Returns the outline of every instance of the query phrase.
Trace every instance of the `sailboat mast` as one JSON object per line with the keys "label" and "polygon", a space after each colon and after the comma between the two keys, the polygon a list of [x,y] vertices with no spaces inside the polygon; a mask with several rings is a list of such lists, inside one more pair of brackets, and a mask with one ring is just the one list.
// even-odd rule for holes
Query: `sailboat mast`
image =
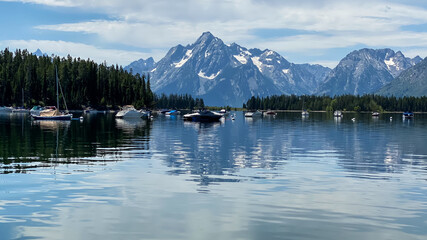
{"label": "sailboat mast", "polygon": [[22,87],[22,108],[24,108],[24,90]]}
{"label": "sailboat mast", "polygon": [[57,108],[59,112],[59,98],[58,87],[59,89],[58,84],[58,78],[57,71],[57,67],[55,67],[56,81],[56,88],[57,102]]}

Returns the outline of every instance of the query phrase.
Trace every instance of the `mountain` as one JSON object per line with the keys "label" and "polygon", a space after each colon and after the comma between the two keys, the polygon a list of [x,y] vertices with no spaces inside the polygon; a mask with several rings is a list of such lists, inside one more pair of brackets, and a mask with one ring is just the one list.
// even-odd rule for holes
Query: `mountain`
{"label": "mountain", "polygon": [[[291,63],[277,53],[271,50],[247,49],[235,43],[227,45],[220,39],[214,36],[209,32],[205,32],[193,44],[185,46],[179,45],[171,48],[164,58],[155,64],[150,73],[151,77],[151,85],[154,92],[168,94],[172,93],[185,94],[190,94],[194,97],[202,97],[206,105],[223,106],[227,105],[239,107],[253,96],[266,96],[278,94],[312,94],[323,79],[331,69],[319,65],[299,64]],[[133,68],[135,73],[135,64]]]}
{"label": "mountain", "polygon": [[38,49],[32,54],[38,57],[45,56],[47,56],[47,54],[42,52],[40,49]]}
{"label": "mountain", "polygon": [[123,69],[129,72],[133,71],[131,72],[134,74],[135,74],[139,73],[140,75],[145,74],[149,72],[154,69],[155,63],[154,59],[151,57],[144,60],[145,59],[140,59],[136,61],[133,62]]}
{"label": "mountain", "polygon": [[412,67],[404,71],[395,79],[387,85],[380,89],[378,92],[379,95],[391,96],[392,95],[397,97],[410,96],[417,96],[415,97],[423,96],[427,96],[427,57],[424,60]]}
{"label": "mountain", "polygon": [[372,49],[361,49],[350,53],[331,71],[317,91],[317,95],[330,95],[330,96],[347,94],[360,95],[374,93],[384,86],[389,83],[403,71],[413,66],[422,60],[419,56],[413,59],[405,57],[400,51],[396,52],[390,49],[380,49],[376,50]]}

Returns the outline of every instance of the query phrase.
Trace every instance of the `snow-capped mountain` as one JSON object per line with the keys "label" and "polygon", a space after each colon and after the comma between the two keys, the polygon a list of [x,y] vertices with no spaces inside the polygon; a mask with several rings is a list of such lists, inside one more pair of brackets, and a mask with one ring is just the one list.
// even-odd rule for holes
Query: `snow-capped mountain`
{"label": "snow-capped mountain", "polygon": [[385,86],[378,91],[377,94],[381,95],[401,97],[406,96],[414,96],[419,97],[427,95],[427,58],[426,58],[414,66],[404,71],[396,78],[390,83]]}
{"label": "snow-capped mountain", "polygon": [[153,92],[166,93],[190,94],[194,97],[201,97],[207,105],[223,106],[227,105],[239,107],[252,96],[265,96],[277,94],[312,94],[330,69],[319,65],[295,64],[289,62],[277,53],[271,50],[247,49],[236,44],[227,45],[220,39],[205,31],[194,44],[185,46],[179,45],[170,49],[164,58],[157,62],[150,73]]}
{"label": "snow-capped mountain", "polygon": [[133,62],[124,68],[125,71],[131,72],[134,74],[135,74],[139,73],[140,75],[145,74],[149,72],[153,69],[154,69],[155,63],[154,59],[151,57],[144,60],[145,59],[140,59],[136,61]]}
{"label": "snow-capped mountain", "polygon": [[341,60],[337,67],[332,70],[318,89],[317,94],[322,95],[340,95],[349,94],[360,95],[374,93],[384,86],[389,83],[403,71],[413,66],[422,60],[419,56],[413,59],[405,57],[400,51],[396,52],[390,49],[380,49],[376,50],[372,49],[361,49],[350,53],[345,58]]}

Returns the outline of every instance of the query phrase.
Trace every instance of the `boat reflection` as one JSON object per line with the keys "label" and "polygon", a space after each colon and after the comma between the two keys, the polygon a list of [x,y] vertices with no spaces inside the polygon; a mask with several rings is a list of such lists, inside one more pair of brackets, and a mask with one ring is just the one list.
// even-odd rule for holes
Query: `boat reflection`
{"label": "boat reflection", "polygon": [[147,124],[147,120],[139,119],[115,119],[115,121],[116,127],[124,132],[129,134],[133,134],[137,129],[144,128]]}
{"label": "boat reflection", "polygon": [[71,121],[48,121],[50,120],[41,121],[33,120],[35,121],[31,121],[31,125],[34,126],[39,126],[41,130],[57,130],[61,128],[67,128],[71,125]]}

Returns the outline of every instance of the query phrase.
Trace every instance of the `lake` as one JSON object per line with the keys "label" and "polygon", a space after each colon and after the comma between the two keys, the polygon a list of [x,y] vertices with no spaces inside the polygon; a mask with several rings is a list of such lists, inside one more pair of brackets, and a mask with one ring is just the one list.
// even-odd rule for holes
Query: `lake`
{"label": "lake", "polygon": [[0,115],[0,239],[263,239],[427,239],[427,115],[417,114],[413,120],[403,120],[400,114],[382,114],[377,119],[368,114],[345,113],[342,119],[333,118],[332,113],[312,113],[304,119],[300,113],[280,113],[276,116],[256,119],[245,119],[242,112],[236,112],[236,120],[226,119],[216,123],[203,123],[185,122],[179,117],[157,116],[152,120],[116,120],[112,114],[84,114],[84,120],[67,122],[33,121],[26,115]]}

